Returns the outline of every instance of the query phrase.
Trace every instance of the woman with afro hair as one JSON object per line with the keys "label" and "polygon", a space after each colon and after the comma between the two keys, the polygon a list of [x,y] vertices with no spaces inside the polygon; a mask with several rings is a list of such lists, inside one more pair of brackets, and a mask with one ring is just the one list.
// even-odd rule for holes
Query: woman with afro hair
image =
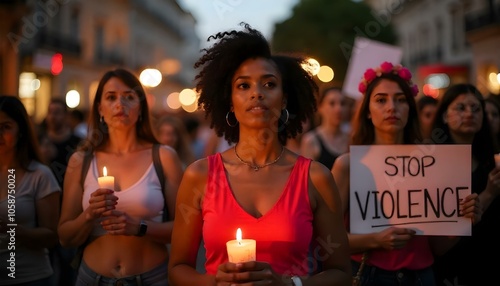
{"label": "woman with afro hair", "polygon": [[[201,69],[196,78],[200,105],[218,136],[223,136],[234,147],[195,162],[186,169],[178,193],[172,243],[172,253],[169,265],[169,280],[172,285],[350,285],[351,277],[348,240],[343,222],[339,195],[332,175],[324,165],[301,156],[285,148],[287,138],[292,138],[302,131],[302,123],[311,118],[316,110],[315,99],[317,88],[310,74],[302,68],[303,58],[289,55],[273,55],[268,43],[260,32],[243,23],[244,30],[219,33],[209,38],[218,42],[206,50],[194,67]],[[256,240],[256,255],[251,261],[229,262],[226,242],[234,240],[239,227],[244,238]],[[195,271],[198,246],[203,239],[206,252],[205,275]],[[321,262],[321,271],[317,266],[316,261]],[[308,255],[310,249],[315,259]]]}

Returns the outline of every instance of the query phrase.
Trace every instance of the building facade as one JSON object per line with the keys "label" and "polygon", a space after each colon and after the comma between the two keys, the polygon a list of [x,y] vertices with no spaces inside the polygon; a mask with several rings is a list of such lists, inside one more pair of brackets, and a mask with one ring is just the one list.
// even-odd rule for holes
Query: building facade
{"label": "building facade", "polygon": [[[49,100],[54,97],[65,99],[68,91],[75,90],[79,95],[79,103],[75,108],[90,109],[99,78],[105,71],[118,67],[126,68],[139,75],[141,71],[147,68],[154,68],[161,72],[162,82],[154,88],[147,88],[148,102],[153,110],[162,110],[168,94],[180,91],[185,88],[192,88],[194,75],[193,65],[199,54],[200,42],[195,32],[195,20],[191,14],[183,10],[175,0],[106,0],[53,0],[41,1],[27,0],[28,12],[17,23],[22,25],[14,33],[10,32],[10,38],[17,40],[15,60],[19,71],[9,73],[10,79],[18,81],[18,95],[36,121],[42,120],[45,116]],[[4,71],[1,77],[8,77]],[[2,58],[10,55],[2,53]]]}
{"label": "building facade", "polygon": [[407,66],[416,74],[418,83],[428,95],[439,96],[447,86],[454,83],[467,82],[475,84],[483,94],[499,93],[500,87],[498,80],[492,77],[500,72],[500,55],[497,51],[500,43],[500,1],[495,0],[365,0],[376,12],[379,19],[391,23],[397,32],[399,38],[398,43],[404,53],[402,63]]}

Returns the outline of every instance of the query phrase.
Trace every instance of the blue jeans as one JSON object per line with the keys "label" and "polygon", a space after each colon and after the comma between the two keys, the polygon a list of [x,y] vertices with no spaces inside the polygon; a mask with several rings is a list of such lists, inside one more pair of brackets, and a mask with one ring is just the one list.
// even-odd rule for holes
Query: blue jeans
{"label": "blue jeans", "polygon": [[[419,270],[413,270],[403,269],[396,271],[387,271],[374,266],[366,265],[366,263],[361,276],[361,280],[360,285],[363,286],[429,286],[435,286],[435,281],[433,271],[431,267]],[[360,265],[358,262],[351,260],[353,277],[356,274]]]}
{"label": "blue jeans", "polygon": [[147,272],[137,275],[119,278],[106,277],[96,273],[87,266],[82,259],[78,273],[77,280],[75,286],[164,286],[168,285],[167,265],[166,261],[153,269]]}

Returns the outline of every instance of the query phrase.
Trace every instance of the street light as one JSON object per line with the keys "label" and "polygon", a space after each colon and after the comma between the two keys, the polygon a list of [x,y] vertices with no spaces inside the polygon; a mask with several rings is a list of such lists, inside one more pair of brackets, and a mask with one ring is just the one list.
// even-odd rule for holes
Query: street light
{"label": "street light", "polygon": [[140,81],[144,86],[149,87],[155,87],[159,85],[161,83],[162,79],[162,75],[160,71],[156,69],[144,69],[140,74],[140,78],[139,76]]}
{"label": "street light", "polygon": [[332,68],[328,66],[324,65],[322,66],[321,66],[317,75],[318,79],[322,81],[323,82],[330,82],[334,77],[334,72]]}

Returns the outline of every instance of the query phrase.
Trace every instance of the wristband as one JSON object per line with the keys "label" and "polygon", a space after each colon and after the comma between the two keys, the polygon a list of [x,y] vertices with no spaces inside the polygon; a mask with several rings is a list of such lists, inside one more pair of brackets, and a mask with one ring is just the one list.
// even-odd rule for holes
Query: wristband
{"label": "wristband", "polygon": [[296,276],[292,276],[294,277],[291,277],[292,282],[294,286],[303,286],[302,282],[300,278],[301,277]]}
{"label": "wristband", "polygon": [[139,226],[139,230],[137,234],[135,235],[141,237],[145,235],[147,231],[147,223],[143,220],[142,219]]}

